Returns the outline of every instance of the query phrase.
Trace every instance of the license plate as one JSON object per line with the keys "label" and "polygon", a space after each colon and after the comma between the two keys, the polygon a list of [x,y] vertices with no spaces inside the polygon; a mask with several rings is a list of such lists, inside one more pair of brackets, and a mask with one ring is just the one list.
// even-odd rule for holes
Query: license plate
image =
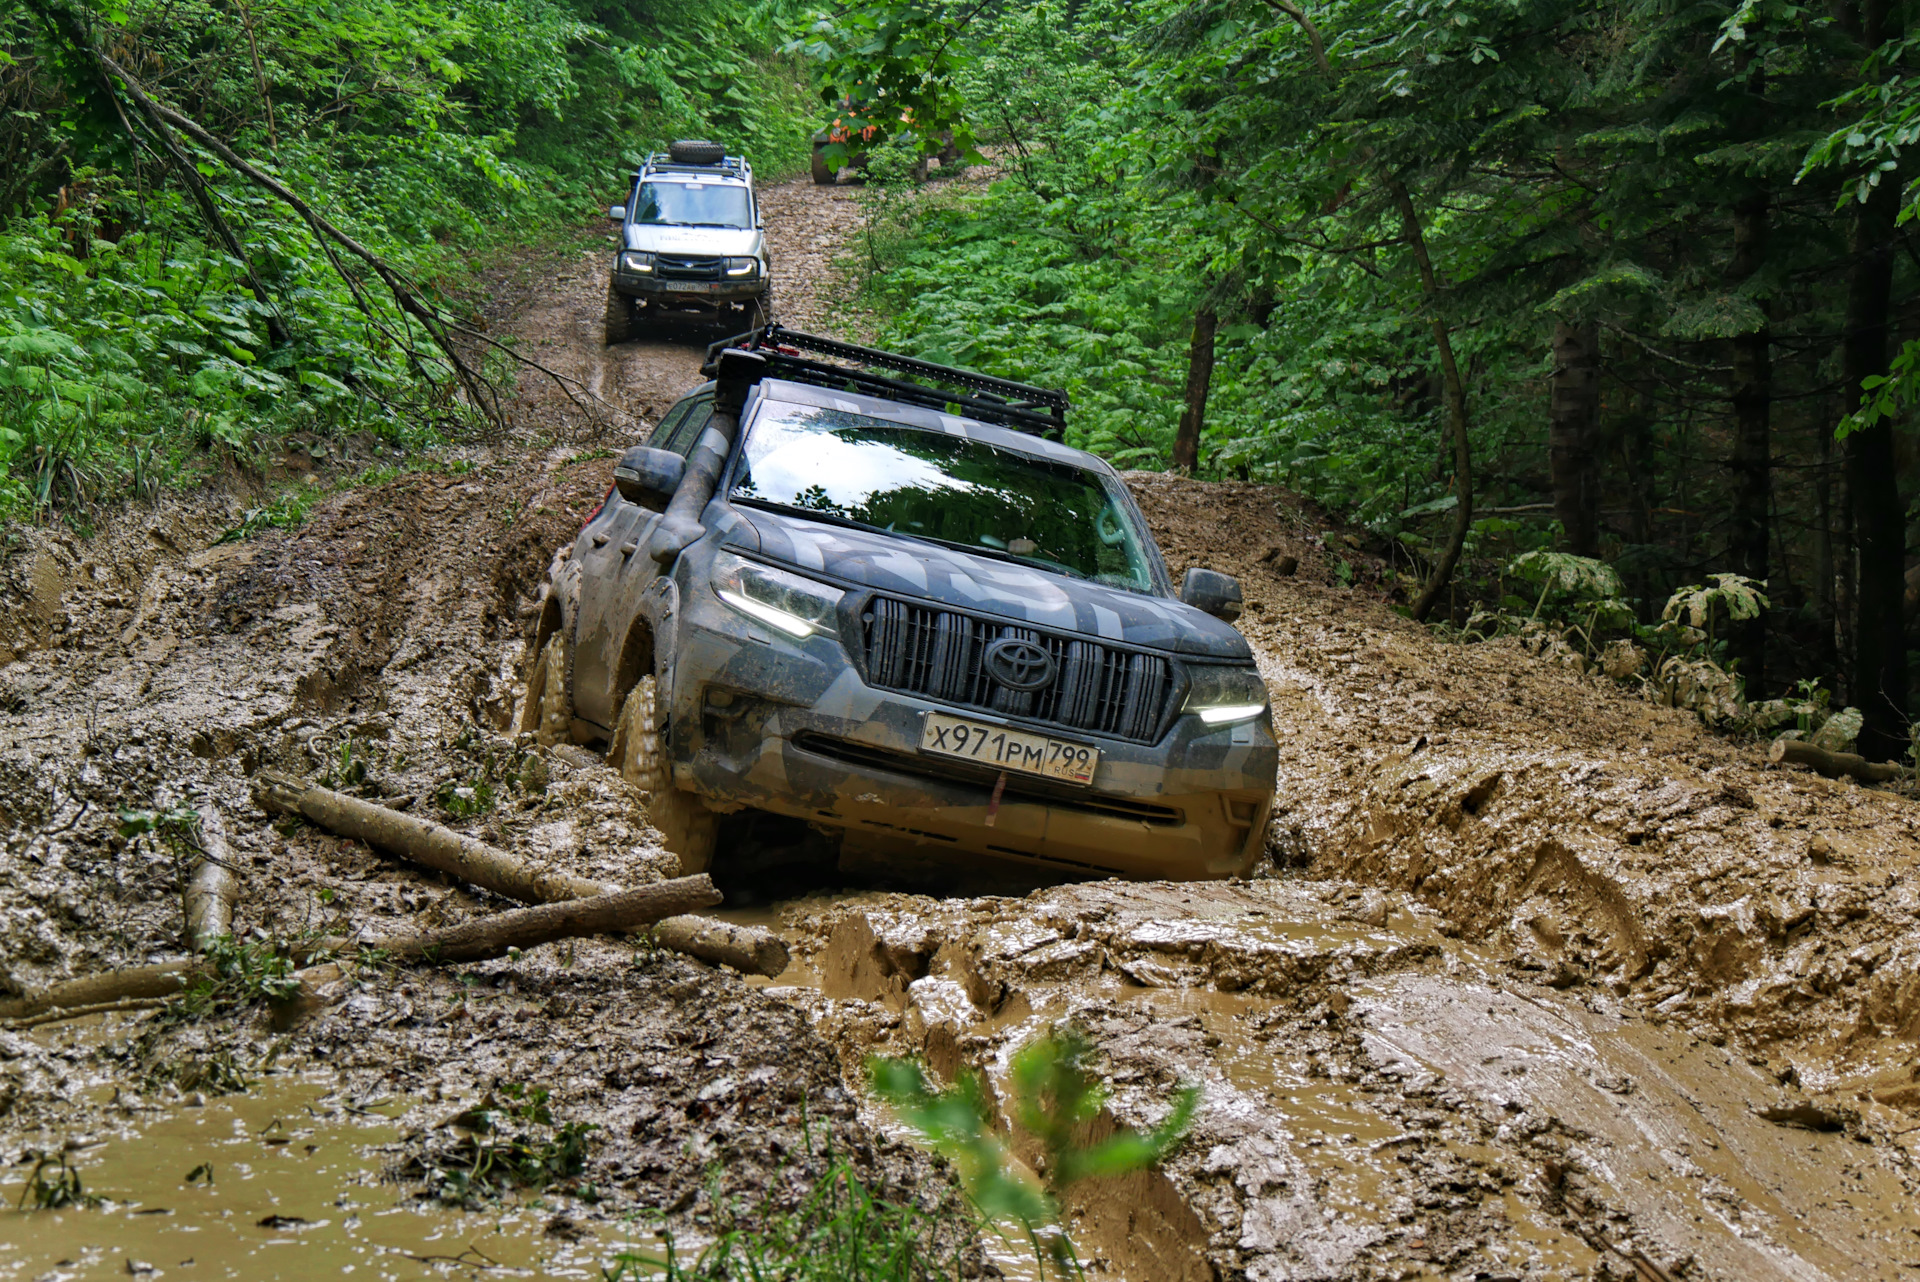
{"label": "license plate", "polygon": [[716,292],[725,287],[719,282],[685,281],[667,281],[662,284],[668,292]]}
{"label": "license plate", "polygon": [[1005,770],[1030,774],[1080,785],[1090,785],[1099,759],[1099,749],[1037,734],[974,722],[946,714],[928,713],[924,719],[920,751],[967,760]]}

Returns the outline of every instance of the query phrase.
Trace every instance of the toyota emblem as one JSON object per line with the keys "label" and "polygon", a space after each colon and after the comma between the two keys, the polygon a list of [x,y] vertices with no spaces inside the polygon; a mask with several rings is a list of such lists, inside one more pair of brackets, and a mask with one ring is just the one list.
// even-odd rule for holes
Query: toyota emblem
{"label": "toyota emblem", "polygon": [[1056,666],[1052,655],[1038,643],[1018,637],[1008,637],[992,643],[985,652],[984,663],[988,672],[999,685],[1015,691],[1034,691],[1050,685],[1056,678]]}

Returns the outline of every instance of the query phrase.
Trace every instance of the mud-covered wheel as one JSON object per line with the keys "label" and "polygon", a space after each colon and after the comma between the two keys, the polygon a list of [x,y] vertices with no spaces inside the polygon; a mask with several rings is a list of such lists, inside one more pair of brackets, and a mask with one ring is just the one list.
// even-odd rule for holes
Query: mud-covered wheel
{"label": "mud-covered wheel", "polygon": [[708,871],[713,856],[719,818],[692,795],[673,787],[664,738],[666,720],[654,676],[641,678],[627,697],[615,727],[607,758],[630,784],[648,794],[647,808],[650,822],[661,833],[665,847],[680,858],[682,876]]}
{"label": "mud-covered wheel", "polygon": [[571,740],[572,710],[567,681],[567,649],[565,635],[562,630],[551,635],[536,657],[529,677],[522,729],[534,733],[540,746],[550,746]]}
{"label": "mud-covered wheel", "polygon": [[704,140],[676,140],[669,145],[669,157],[675,164],[710,165],[719,164],[724,158],[724,149],[721,144]]}
{"label": "mud-covered wheel", "polygon": [[817,185],[833,185],[837,177],[836,171],[827,163],[825,152],[827,144],[815,142],[812,153],[811,167],[812,181]]}
{"label": "mud-covered wheel", "polygon": [[604,324],[604,342],[609,346],[629,341],[636,336],[637,322],[633,300],[621,294],[610,284],[608,288]]}

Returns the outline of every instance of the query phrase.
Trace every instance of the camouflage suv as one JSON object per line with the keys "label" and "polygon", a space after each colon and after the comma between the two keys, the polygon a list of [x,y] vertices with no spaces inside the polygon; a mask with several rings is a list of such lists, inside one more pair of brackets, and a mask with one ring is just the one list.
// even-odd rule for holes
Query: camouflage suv
{"label": "camouflage suv", "polygon": [[1202,879],[1246,873],[1261,853],[1277,763],[1266,690],[1238,631],[1239,586],[1224,574],[1192,569],[1178,594],[1125,484],[1104,461],[1060,443],[1068,401],[1063,394],[769,326],[709,349],[706,384],[691,390],[619,464],[606,502],[554,561],[539,620],[523,725],[546,740],[607,741],[609,761],[649,795],[652,817],[689,872],[707,867],[727,817],[776,817],[837,837],[843,858],[1007,860],[1071,875]]}

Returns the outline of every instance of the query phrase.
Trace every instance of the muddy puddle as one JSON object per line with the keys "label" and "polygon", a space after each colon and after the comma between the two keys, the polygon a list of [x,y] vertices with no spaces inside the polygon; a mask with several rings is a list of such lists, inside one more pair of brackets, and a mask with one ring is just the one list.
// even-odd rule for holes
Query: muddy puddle
{"label": "muddy puddle", "polygon": [[[562,1237],[548,1231],[554,1212],[534,1202],[509,1202],[471,1213],[420,1202],[380,1175],[394,1160],[405,1102],[388,1097],[351,1099],[325,1073],[268,1077],[245,1093],[147,1109],[124,1126],[69,1140],[68,1162],[92,1205],[21,1211],[35,1166],[15,1167],[0,1184],[0,1281],[54,1282],[133,1277],[284,1279],[347,1276],[394,1280],[469,1275],[598,1278],[601,1264],[629,1244],[620,1233],[574,1228]],[[41,1180],[59,1178],[53,1168],[42,1168]]]}

